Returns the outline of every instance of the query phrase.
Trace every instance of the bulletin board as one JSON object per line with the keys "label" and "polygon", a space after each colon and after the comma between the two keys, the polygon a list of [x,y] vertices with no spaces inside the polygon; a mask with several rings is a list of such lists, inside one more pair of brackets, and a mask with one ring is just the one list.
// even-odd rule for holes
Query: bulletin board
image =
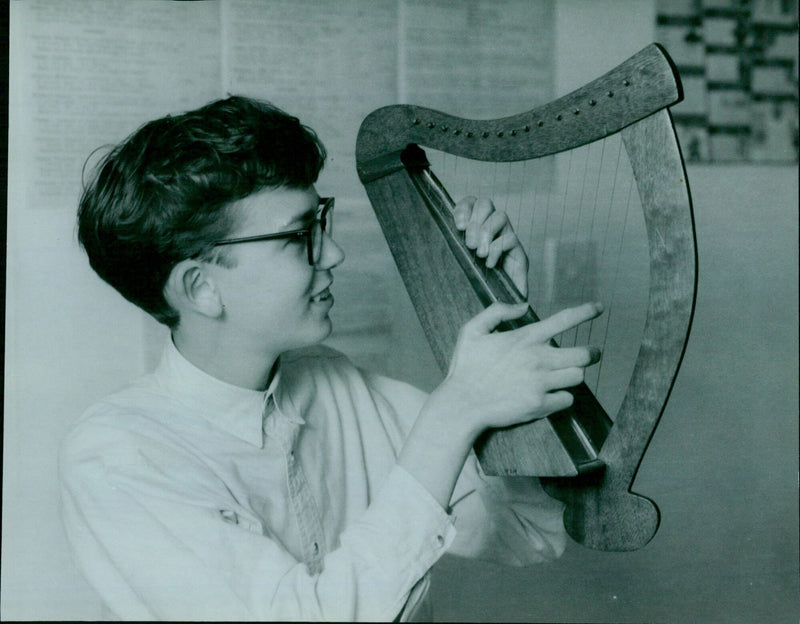
{"label": "bulletin board", "polygon": [[685,100],[673,108],[673,116],[686,160],[690,162],[724,162],[789,163],[798,161],[798,4],[796,0],[659,0],[657,7],[657,36],[675,61],[682,78]]}

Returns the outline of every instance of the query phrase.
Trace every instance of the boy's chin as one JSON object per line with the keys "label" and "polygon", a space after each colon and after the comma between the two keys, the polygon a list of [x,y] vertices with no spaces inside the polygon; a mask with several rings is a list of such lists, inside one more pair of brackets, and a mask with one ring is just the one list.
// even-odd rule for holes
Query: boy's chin
{"label": "boy's chin", "polygon": [[320,344],[330,336],[333,330],[333,325],[331,320],[326,314],[325,318],[319,321],[319,326],[312,332],[310,332],[305,343],[300,346],[307,347],[314,346]]}

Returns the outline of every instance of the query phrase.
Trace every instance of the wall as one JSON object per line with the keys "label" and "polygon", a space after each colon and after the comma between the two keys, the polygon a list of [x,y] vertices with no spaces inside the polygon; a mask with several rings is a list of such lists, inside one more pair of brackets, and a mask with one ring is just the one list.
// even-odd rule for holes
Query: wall
{"label": "wall", "polygon": [[[762,622],[797,621],[798,568],[797,563],[797,282],[797,172],[794,167],[708,166],[688,170],[695,204],[700,260],[699,298],[691,341],[673,395],[636,482],[636,490],[659,502],[663,524],[654,541],[640,552],[625,554],[596,553],[571,545],[563,558],[551,565],[522,570],[445,558],[434,570],[434,597],[437,620],[510,621],[656,621]],[[3,501],[2,619],[101,619],[100,604],[72,565],[58,521],[55,458],[58,442],[85,405],[148,368],[160,331],[94,277],[73,242],[73,211],[69,206],[59,211],[33,210],[9,225],[9,241]],[[555,92],[562,95],[651,42],[655,11],[652,0],[558,1],[556,5]],[[407,347],[390,360],[392,372],[428,387],[437,373],[394,268],[387,261],[378,275],[398,305],[392,331],[396,342]],[[9,191],[10,214],[29,199],[18,184]],[[382,241],[369,239],[371,257],[387,253]],[[22,142],[12,146],[11,155],[29,148]],[[208,96],[197,89],[196,100]]]}

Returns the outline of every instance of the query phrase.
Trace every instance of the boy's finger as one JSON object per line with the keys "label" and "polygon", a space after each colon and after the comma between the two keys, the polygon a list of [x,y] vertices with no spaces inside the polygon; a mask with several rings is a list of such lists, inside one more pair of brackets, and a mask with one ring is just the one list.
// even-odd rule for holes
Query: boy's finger
{"label": "boy's finger", "polygon": [[491,305],[474,317],[463,326],[465,330],[474,332],[480,334],[486,334],[490,333],[502,322],[519,318],[527,312],[528,308],[528,303],[512,304],[498,302]]}
{"label": "boy's finger", "polygon": [[529,335],[535,340],[540,342],[549,340],[555,336],[576,326],[582,323],[593,319],[600,315],[603,311],[602,303],[594,302],[575,307],[568,308],[527,327]]}

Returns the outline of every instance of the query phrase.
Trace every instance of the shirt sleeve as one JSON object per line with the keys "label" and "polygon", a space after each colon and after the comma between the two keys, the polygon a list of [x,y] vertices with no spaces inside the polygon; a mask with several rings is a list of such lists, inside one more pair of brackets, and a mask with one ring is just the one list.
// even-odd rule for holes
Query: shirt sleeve
{"label": "shirt sleeve", "polygon": [[[566,534],[563,524],[563,504],[547,495],[536,477],[488,477],[482,470],[475,454],[471,451],[461,472],[451,500],[451,510],[458,533],[449,551],[452,554],[518,566],[523,566],[555,559],[563,553],[566,545]],[[364,373],[369,385],[384,401],[398,421],[398,427],[407,435],[428,395],[408,384],[374,374]]]}
{"label": "shirt sleeve", "polygon": [[[127,430],[124,435],[110,427],[94,427],[69,437],[62,448],[60,463],[64,525],[81,569],[112,611],[125,620],[300,620],[377,621],[394,619],[402,610],[412,589],[451,544],[456,533],[449,516],[417,481],[397,465],[388,475],[381,489],[364,514],[340,535],[340,547],[325,556],[323,572],[313,575],[275,540],[224,520],[212,493],[217,486],[213,474],[200,472],[189,454],[174,456],[168,466],[152,462],[142,448],[159,442],[138,440],[135,433]],[[160,452],[171,452],[167,445]]]}
{"label": "shirt sleeve", "polygon": [[451,503],[451,510],[458,533],[449,551],[455,555],[488,560],[515,566],[525,566],[558,558],[566,548],[566,533],[563,523],[563,504],[547,495],[536,477],[498,477],[485,475],[474,453],[470,452],[455,488]]}

